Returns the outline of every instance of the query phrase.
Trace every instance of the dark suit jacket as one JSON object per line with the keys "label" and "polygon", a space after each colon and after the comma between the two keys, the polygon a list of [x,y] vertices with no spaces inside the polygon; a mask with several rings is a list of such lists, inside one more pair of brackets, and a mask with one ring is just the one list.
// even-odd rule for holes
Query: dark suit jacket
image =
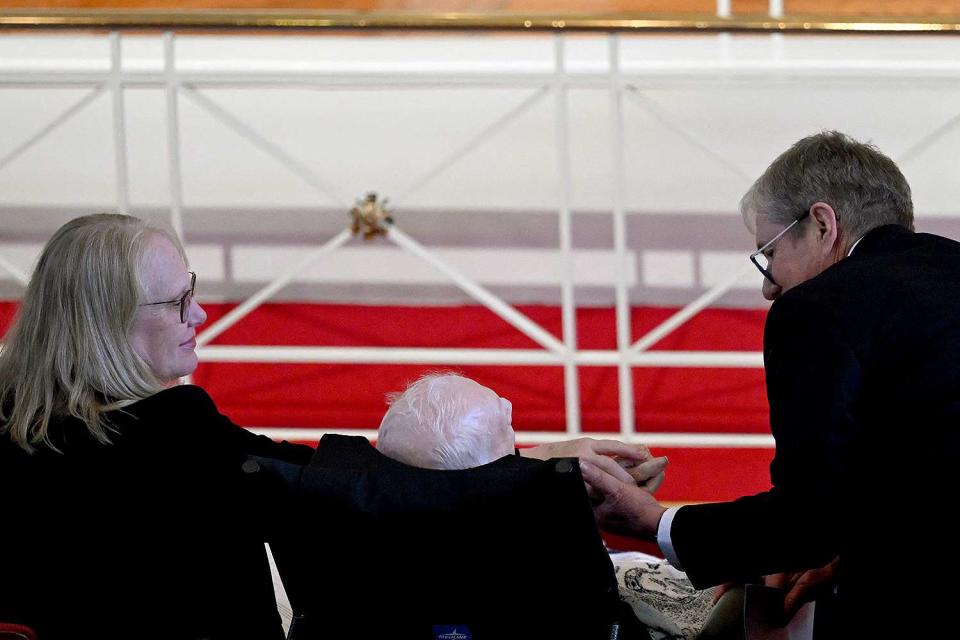
{"label": "dark suit jacket", "polygon": [[311,447],[282,443],[249,433],[221,415],[208,395],[198,387],[178,385],[110,415],[119,431],[110,446],[93,442],[80,422],[71,419],[57,422],[52,430],[63,454],[44,449],[31,456],[0,436],[0,484],[3,494],[0,534],[0,619],[14,617],[34,627],[42,640],[85,638],[243,639],[270,640],[283,638],[263,543],[268,521],[241,466],[250,453],[306,463],[314,452]]}
{"label": "dark suit jacket", "polygon": [[897,226],[884,226],[868,233],[850,256],[787,292],[771,306],[763,346],[776,455],[771,467],[772,491],[726,503],[683,507],[676,514],[671,535],[679,560],[696,586],[821,565],[840,554],[839,614],[860,631],[881,620],[890,625],[890,616],[877,616],[889,605],[906,624],[940,623],[937,611],[956,591],[933,588],[934,577],[955,578],[960,565],[951,512],[960,488],[956,474],[960,461],[960,244],[944,238],[912,232]]}
{"label": "dark suit jacket", "polygon": [[294,499],[287,509],[297,525],[288,529],[289,538],[271,545],[295,613],[305,616],[295,623],[296,638],[384,637],[410,639],[439,637],[443,626],[469,632],[474,640],[528,638],[610,638],[610,625],[619,621],[621,638],[648,638],[646,633],[621,605],[612,564],[600,538],[575,459],[541,461],[511,455],[477,468],[445,471],[410,467],[380,454],[365,438],[328,435],[323,438],[309,467],[276,464],[260,459],[261,466],[284,477]]}

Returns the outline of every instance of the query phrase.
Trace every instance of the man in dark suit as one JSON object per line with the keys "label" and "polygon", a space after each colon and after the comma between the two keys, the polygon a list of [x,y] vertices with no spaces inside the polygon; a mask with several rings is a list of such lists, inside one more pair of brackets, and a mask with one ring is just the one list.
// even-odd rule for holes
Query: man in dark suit
{"label": "man in dark suit", "polygon": [[956,469],[960,461],[960,244],[938,236],[914,233],[910,188],[896,165],[878,150],[834,131],[804,138],[775,160],[741,200],[741,210],[759,248],[751,258],[764,275],[763,296],[774,301],[765,324],[764,357],[776,455],[771,466],[772,490],[730,502],[665,509],[641,489],[601,477],[589,463],[582,463],[585,478],[605,497],[597,514],[607,526],[658,541],[662,551],[700,587],[787,572],[793,599],[813,583],[831,590],[829,623],[819,614],[818,637],[881,637],[894,629],[911,637],[940,637],[946,628],[955,588],[941,589],[960,573],[952,510],[958,487]]}

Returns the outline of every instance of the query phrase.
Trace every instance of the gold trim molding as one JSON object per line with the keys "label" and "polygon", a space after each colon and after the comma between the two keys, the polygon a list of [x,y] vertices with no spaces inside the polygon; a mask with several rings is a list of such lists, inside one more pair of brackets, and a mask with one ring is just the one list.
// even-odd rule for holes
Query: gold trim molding
{"label": "gold trim molding", "polygon": [[712,15],[678,14],[566,14],[407,12],[304,11],[293,12],[269,10],[256,11],[220,10],[165,11],[157,10],[77,10],[57,9],[13,10],[0,10],[0,28],[13,29],[88,28],[101,29],[281,29],[336,30],[466,30],[555,31],[662,32],[832,33],[960,33],[960,16],[952,21],[884,17],[792,16],[773,18],[766,16],[740,16],[723,18]]}

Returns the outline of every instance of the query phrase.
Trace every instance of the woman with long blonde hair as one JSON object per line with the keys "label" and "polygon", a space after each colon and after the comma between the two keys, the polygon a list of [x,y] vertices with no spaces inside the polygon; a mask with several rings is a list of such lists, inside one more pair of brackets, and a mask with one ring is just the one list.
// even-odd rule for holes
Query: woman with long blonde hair
{"label": "woman with long blonde hair", "polygon": [[74,219],[58,230],[44,248],[0,355],[0,438],[0,478],[5,516],[0,532],[0,620],[5,610],[36,629],[40,638],[213,638],[276,640],[282,637],[264,546],[263,520],[244,482],[241,466],[248,453],[307,463],[314,450],[306,446],[274,442],[233,425],[199,387],[175,384],[197,366],[194,335],[207,316],[194,298],[195,276],[187,270],[185,255],[176,237],[130,216],[100,214]]}

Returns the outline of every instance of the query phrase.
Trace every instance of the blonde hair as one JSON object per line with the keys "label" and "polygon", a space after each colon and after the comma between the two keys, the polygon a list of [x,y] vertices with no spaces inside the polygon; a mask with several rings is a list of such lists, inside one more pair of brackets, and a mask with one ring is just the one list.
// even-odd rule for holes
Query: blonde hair
{"label": "blonde hair", "polygon": [[166,235],[183,254],[179,241],[170,233],[151,227],[136,217],[113,214],[95,214],[74,219],[58,229],[44,247],[0,355],[0,433],[8,431],[11,440],[29,453],[41,444],[59,452],[49,428],[53,419],[71,416],[83,421],[94,440],[108,445],[113,428],[105,414],[157,393],[164,386],[131,347],[128,335],[143,294],[140,271],[146,241],[154,234]]}

